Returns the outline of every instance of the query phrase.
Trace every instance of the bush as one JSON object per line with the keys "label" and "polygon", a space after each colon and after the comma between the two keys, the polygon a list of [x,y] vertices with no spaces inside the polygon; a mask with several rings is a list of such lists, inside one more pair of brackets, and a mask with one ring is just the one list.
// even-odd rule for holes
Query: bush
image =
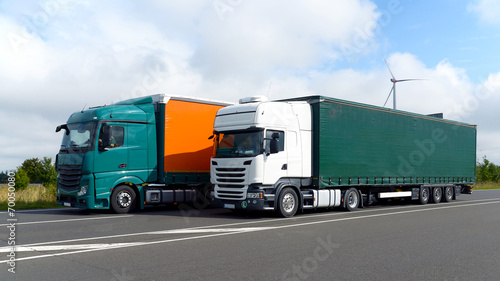
{"label": "bush", "polygon": [[29,178],[32,182],[39,182],[43,185],[55,185],[57,181],[57,173],[53,164],[52,163],[52,159],[48,157],[44,157],[42,161],[37,158],[28,159],[24,161],[21,167],[26,171]]}
{"label": "bush", "polygon": [[476,172],[477,182],[481,183],[490,182],[496,183],[500,182],[500,166],[495,165],[491,162],[484,156],[483,158],[483,162],[482,163],[478,162],[476,168]]}
{"label": "bush", "polygon": [[30,182],[30,180],[28,176],[28,173],[22,168],[20,166],[15,174],[15,184],[16,190],[21,190],[26,189]]}
{"label": "bush", "polygon": [[45,185],[47,195],[52,198],[53,196],[55,199],[57,192],[57,184],[49,184]]}

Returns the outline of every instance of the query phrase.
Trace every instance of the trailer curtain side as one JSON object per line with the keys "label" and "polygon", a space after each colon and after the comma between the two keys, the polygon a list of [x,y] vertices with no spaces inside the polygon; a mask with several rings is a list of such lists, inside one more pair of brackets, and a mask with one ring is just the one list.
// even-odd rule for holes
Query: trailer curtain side
{"label": "trailer curtain side", "polygon": [[309,101],[312,107],[313,127],[313,185],[322,188],[331,186],[398,185],[433,184],[473,184],[475,180],[476,150],[476,126],[434,117],[351,102],[320,96],[314,96],[292,99]]}
{"label": "trailer curtain side", "polygon": [[158,126],[158,130],[163,130],[163,132],[158,132],[159,139],[159,148],[164,152],[159,154],[162,158],[158,162],[163,168],[164,173],[163,177],[166,184],[190,184],[209,183],[210,169],[210,161],[213,151],[213,141],[209,138],[213,133],[213,125],[216,113],[223,105],[210,104],[199,102],[169,99],[167,103],[160,104],[159,121],[163,123]]}

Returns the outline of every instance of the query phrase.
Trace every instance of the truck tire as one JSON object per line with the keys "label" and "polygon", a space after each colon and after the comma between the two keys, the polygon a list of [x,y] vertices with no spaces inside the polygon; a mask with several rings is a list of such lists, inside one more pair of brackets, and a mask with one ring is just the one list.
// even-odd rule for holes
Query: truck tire
{"label": "truck tire", "polygon": [[421,187],[420,190],[419,200],[420,204],[424,205],[427,204],[430,198],[429,189],[428,187]]}
{"label": "truck tire", "polygon": [[434,187],[432,190],[432,202],[436,204],[441,202],[442,196],[442,189],[439,187]]}
{"label": "truck tire", "polygon": [[453,199],[454,191],[454,187],[450,186],[446,186],[443,193],[443,201],[446,202],[451,202]]}
{"label": "truck tire", "polygon": [[347,190],[344,197],[345,206],[348,211],[353,211],[357,209],[360,203],[360,199],[358,191],[354,188],[351,188]]}
{"label": "truck tire", "polygon": [[126,185],[121,185],[114,188],[111,197],[111,205],[114,212],[118,214],[131,212],[135,208],[136,202],[136,195],[133,189]]}
{"label": "truck tire", "polygon": [[290,217],[294,216],[298,209],[298,197],[296,193],[293,189],[288,187],[289,188],[284,188],[280,193],[278,200],[278,204],[276,210],[277,214],[282,217]]}

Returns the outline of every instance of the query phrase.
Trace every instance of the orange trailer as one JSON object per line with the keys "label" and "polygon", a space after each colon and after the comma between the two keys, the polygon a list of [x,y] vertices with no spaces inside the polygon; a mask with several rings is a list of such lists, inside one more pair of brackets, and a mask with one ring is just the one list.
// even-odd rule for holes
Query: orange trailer
{"label": "orange trailer", "polygon": [[212,153],[213,141],[209,138],[213,133],[213,125],[217,111],[230,103],[194,98],[169,96],[161,94],[125,100],[109,105],[95,107],[73,113],[66,123],[57,127],[56,132],[64,130],[61,148],[56,158],[58,177],[57,203],[66,206],[94,209],[112,209],[118,213],[125,213],[137,208],[142,209],[147,205],[203,202],[208,203],[207,196],[210,186],[210,160]]}
{"label": "orange trailer", "polygon": [[163,124],[159,124],[158,128],[164,128],[163,132],[158,132],[159,138],[163,138],[163,145],[158,145],[159,153],[164,159],[159,159],[158,163],[163,165],[161,170],[164,171],[164,180],[166,184],[196,184],[209,182],[210,166],[210,160],[213,150],[213,140],[208,138],[213,134],[213,126],[216,113],[221,108],[228,105],[227,103],[217,102],[207,100],[179,97],[164,98],[164,102],[159,103],[159,113],[162,118],[158,118],[158,122],[163,122]]}

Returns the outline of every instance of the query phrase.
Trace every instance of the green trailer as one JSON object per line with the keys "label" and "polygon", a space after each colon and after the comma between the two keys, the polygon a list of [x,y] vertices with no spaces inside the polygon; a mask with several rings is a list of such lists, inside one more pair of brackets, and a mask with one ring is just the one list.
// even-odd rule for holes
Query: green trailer
{"label": "green trailer", "polygon": [[306,98],[311,104],[313,119],[313,185],[322,188],[334,186],[375,186],[379,187],[424,184],[475,184],[476,143],[476,126],[429,116],[383,108],[325,97],[318,96]]}
{"label": "green trailer", "polygon": [[214,124],[215,140],[214,155],[211,162],[211,181],[215,185],[214,204],[233,209],[275,210],[283,217],[293,216],[299,209],[343,207],[353,210],[375,200],[382,201],[397,198],[408,198],[422,203],[448,201],[452,200],[462,193],[471,193],[471,186],[475,181],[476,143],[476,126],[436,117],[395,110],[321,96],[309,96],[271,102],[259,97],[240,99],[240,104],[222,108],[217,113]]}

